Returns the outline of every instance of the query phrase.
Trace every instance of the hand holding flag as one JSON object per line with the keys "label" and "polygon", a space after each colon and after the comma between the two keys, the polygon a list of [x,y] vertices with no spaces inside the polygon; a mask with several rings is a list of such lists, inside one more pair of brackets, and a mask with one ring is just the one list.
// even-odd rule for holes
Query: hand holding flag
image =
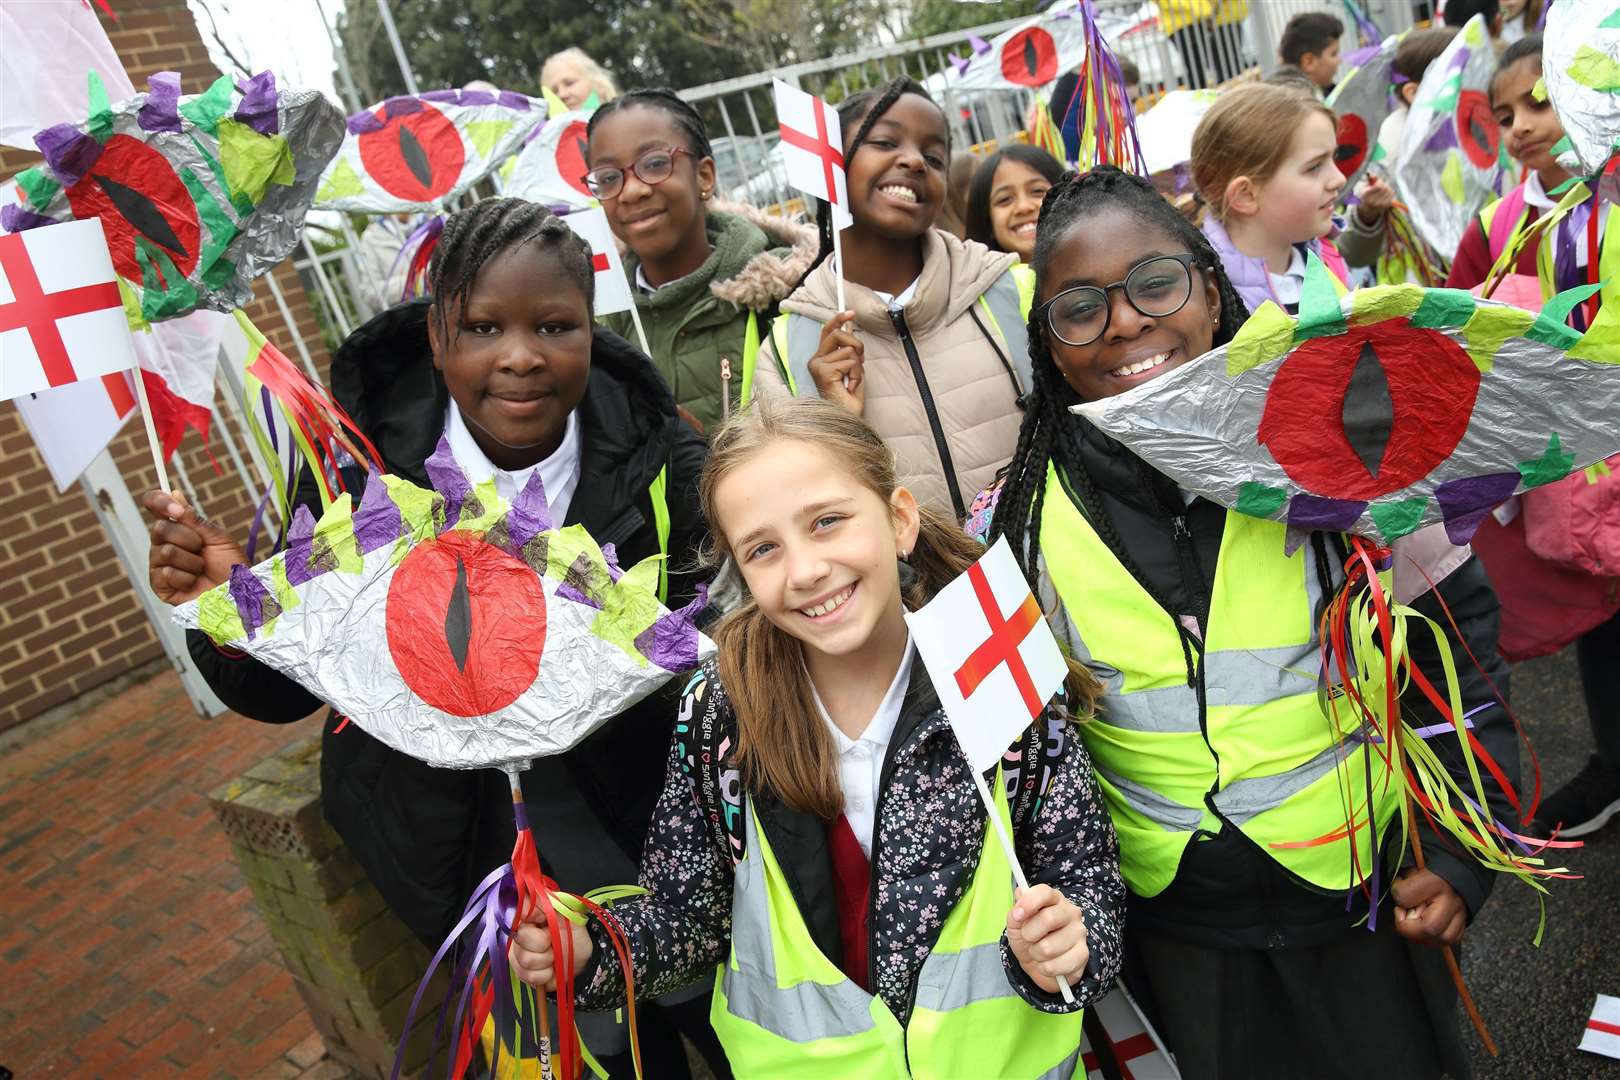
{"label": "hand holding flag", "polygon": [[[1014,872],[1022,905],[1031,891],[1007,831],[993,803],[982,774],[994,766],[1026,727],[1040,716],[1067,676],[1068,666],[1004,537],[964,574],[939,591],[928,605],[905,616],[919,654],[924,662]],[[1066,980],[1056,979],[1066,1003],[1075,1001]]]}

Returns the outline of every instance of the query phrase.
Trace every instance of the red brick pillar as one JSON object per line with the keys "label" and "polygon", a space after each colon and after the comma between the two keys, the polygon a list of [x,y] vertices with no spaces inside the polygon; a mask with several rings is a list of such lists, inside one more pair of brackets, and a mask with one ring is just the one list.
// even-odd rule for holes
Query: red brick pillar
{"label": "red brick pillar", "polygon": [[[0,404],[0,518],[7,526],[0,540],[0,732],[158,659],[162,650],[84,495],[75,486],[60,497],[13,404]],[[185,0],[116,0],[116,21],[100,15],[113,45],[138,90],[155,72],[171,70],[181,73],[183,93],[200,93],[221,74],[211,61]],[[311,304],[289,259],[276,270],[276,278],[297,326],[287,326],[261,280],[247,314],[272,342],[296,359],[293,335],[298,334],[323,371],[328,359]],[[218,452],[222,470],[218,474],[196,436],[191,433],[177,453],[209,516],[245,536],[254,504],[222,450]],[[111,449],[132,492],[157,486],[140,419],[132,417]],[[39,163],[38,155],[0,146],[0,178]]]}

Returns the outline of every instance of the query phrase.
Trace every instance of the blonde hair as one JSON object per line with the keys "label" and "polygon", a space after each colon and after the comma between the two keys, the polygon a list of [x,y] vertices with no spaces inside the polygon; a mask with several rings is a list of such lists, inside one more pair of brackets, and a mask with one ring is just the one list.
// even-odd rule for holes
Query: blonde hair
{"label": "blonde hair", "polygon": [[[844,809],[833,739],[814,709],[811,686],[799,641],[770,622],[751,595],[714,630],[719,673],[739,725],[735,758],[747,789],[770,791],[790,807],[831,821]],[[713,439],[699,485],[702,510],[712,529],[706,560],[713,567],[731,555],[714,504],[717,488],[730,473],[766,448],[782,441],[797,441],[823,449],[887,505],[899,484],[892,452],[867,423],[836,405],[819,398],[761,398],[722,427]],[[985,549],[951,521],[930,508],[919,506],[919,533],[907,560],[917,579],[901,589],[906,609],[916,610],[981,557]],[[1099,687],[1087,670],[1071,665],[1070,699],[1089,713]]]}
{"label": "blonde hair", "polygon": [[[1226,190],[1233,179],[1245,175],[1258,185],[1273,177],[1290,151],[1294,134],[1311,114],[1320,114],[1336,125],[1335,113],[1308,91],[1291,86],[1263,83],[1249,83],[1223,91],[1201,120],[1193,136],[1191,166],[1195,187],[1219,220],[1226,217]],[[1277,137],[1285,131],[1287,138]]]}
{"label": "blonde hair", "polygon": [[579,47],[570,47],[548,57],[542,66],[539,81],[543,89],[551,81],[547,76],[559,66],[567,65],[575,68],[596,95],[600,104],[619,96],[617,88],[609,73]]}

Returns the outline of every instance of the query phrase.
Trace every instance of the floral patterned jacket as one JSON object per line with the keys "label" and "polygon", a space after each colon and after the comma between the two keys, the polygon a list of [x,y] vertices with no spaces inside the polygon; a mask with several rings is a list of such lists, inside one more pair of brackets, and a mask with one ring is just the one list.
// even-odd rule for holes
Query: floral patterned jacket
{"label": "floral patterned jacket", "polygon": [[[735,736],[735,716],[711,662],[692,676],[684,694],[665,782],[643,850],[639,880],[647,895],[613,905],[628,940],[637,996],[657,996],[710,977],[729,952],[734,863],[741,857],[739,828],[727,829],[723,820],[744,811],[734,770],[702,770],[697,759],[710,747],[724,759]],[[920,968],[977,867],[988,816],[922,665],[916,663],[885,765],[886,783],[879,798],[872,860],[875,884],[870,922],[871,985],[903,1024],[909,1016]],[[1043,746],[1044,763],[1027,762],[1016,748],[1002,764],[1015,819],[1015,849],[1031,883],[1049,883],[1082,910],[1091,956],[1082,980],[1072,988],[1081,1007],[1109,991],[1120,969],[1125,890],[1119,873],[1117,842],[1085,751],[1067,720],[1048,716],[1045,738],[1019,744]],[[800,908],[824,953],[836,957],[819,929],[837,928],[823,822],[788,809],[768,795],[750,793]],[[578,983],[580,1008],[601,1009],[623,1004],[623,979],[618,961],[600,925],[592,920],[593,956]],[[1002,958],[1010,983],[1024,999],[1045,1012],[1072,1011],[1058,996],[1042,993],[1021,969],[1003,937]],[[700,787],[715,787],[704,800]]]}

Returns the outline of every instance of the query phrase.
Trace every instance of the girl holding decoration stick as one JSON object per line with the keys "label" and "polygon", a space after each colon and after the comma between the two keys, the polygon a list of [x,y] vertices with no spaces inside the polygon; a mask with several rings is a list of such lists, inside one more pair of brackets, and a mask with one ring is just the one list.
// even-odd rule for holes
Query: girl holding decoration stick
{"label": "girl holding decoration stick", "polygon": [[[1131,921],[1126,974],[1132,992],[1155,1019],[1185,1078],[1469,1075],[1442,949],[1458,941],[1504,868],[1524,877],[1540,869],[1506,854],[1478,863],[1426,814],[1401,809],[1400,753],[1420,758],[1432,790],[1476,791],[1450,723],[1415,690],[1399,696],[1399,709],[1410,726],[1441,725],[1422,739],[1398,727],[1395,773],[1385,780],[1387,733],[1371,741],[1350,709],[1335,665],[1318,696],[1322,627],[1344,617],[1329,604],[1345,594],[1341,536],[1315,532],[1291,555],[1285,548],[1285,526],[1194,498],[1068,408],[1147,384],[1229,341],[1249,314],[1208,241],[1141,179],[1105,166],[1058,183],[1043,204],[1034,262],[1038,299],[1030,327],[1036,387],[1005,482],[980,496],[968,528],[1008,539],[1059,638],[1106,682],[1097,716],[1080,726],[1119,836]],[[1494,843],[1515,845],[1517,744],[1491,686],[1505,690],[1506,668],[1495,655],[1497,603],[1483,571],[1471,559],[1405,612],[1411,668],[1440,687],[1453,668],[1477,756],[1490,755],[1509,787],[1487,786]],[[1445,636],[1418,631],[1419,615],[1449,630]],[[1361,672],[1384,664],[1369,651],[1356,661]]]}
{"label": "girl holding decoration stick", "polygon": [[[902,617],[968,568],[983,549],[898,483],[892,453],[865,423],[829,402],[766,400],[727,424],[713,441],[702,490],[717,556],[736,561],[749,596],[714,632],[720,654],[689,680],[640,876],[649,894],[617,903],[610,914],[626,939],[637,992],[656,993],[715,978],[713,1024],[738,1076],[1064,1076],[1080,1073],[1080,1009],[1106,992],[1120,963],[1120,887],[1114,842],[1087,759],[1065,712],[1050,708],[996,769],[995,806],[1034,885],[1015,896],[1011,870]],[[511,963],[534,986],[554,986],[561,956],[570,958],[582,1000],[601,1008],[622,999],[624,972],[598,919],[558,942],[540,925],[518,930]],[[1085,709],[1096,682],[1076,668],[1065,691],[1069,705]],[[1058,978],[1068,979],[1076,1001],[1065,1003]]]}
{"label": "girl holding decoration stick", "polygon": [[[387,472],[424,487],[452,474],[462,486],[490,481],[509,504],[538,473],[552,517],[563,525],[582,524],[601,545],[613,544],[626,566],[663,552],[671,563],[662,590],[670,607],[689,603],[699,584],[690,567],[707,536],[696,501],[704,444],[677,416],[670,393],[643,355],[591,322],[594,275],[589,247],[545,208],[516,199],[490,199],[449,216],[429,270],[432,298],[394,307],[355,331],[333,361],[336,395],[379,448]],[[322,739],[322,790],[324,812],[396,915],[432,948],[454,927],[474,886],[514,853],[512,791],[499,771],[432,769],[334,716]],[[620,714],[568,753],[536,759],[520,780],[541,866],[563,891],[578,893],[631,878],[660,784],[661,752],[669,737],[672,700],[656,695]],[[233,537],[159,491],[142,499],[153,520],[150,581],[160,599],[180,604],[225,581],[244,557]],[[257,660],[219,650],[200,632],[191,632],[187,644],[204,677],[229,707],[264,722],[289,723],[317,711],[322,702]],[[640,1016],[641,1058],[658,1077],[689,1075],[677,1027],[705,1051],[718,1075],[726,1066],[706,1022],[707,1002],[701,995],[645,1005]],[[616,1076],[634,1070],[622,1028],[611,1014],[580,1018],[586,1044]],[[305,470],[295,501],[318,512],[312,474]],[[382,480],[351,477],[351,492]]]}

